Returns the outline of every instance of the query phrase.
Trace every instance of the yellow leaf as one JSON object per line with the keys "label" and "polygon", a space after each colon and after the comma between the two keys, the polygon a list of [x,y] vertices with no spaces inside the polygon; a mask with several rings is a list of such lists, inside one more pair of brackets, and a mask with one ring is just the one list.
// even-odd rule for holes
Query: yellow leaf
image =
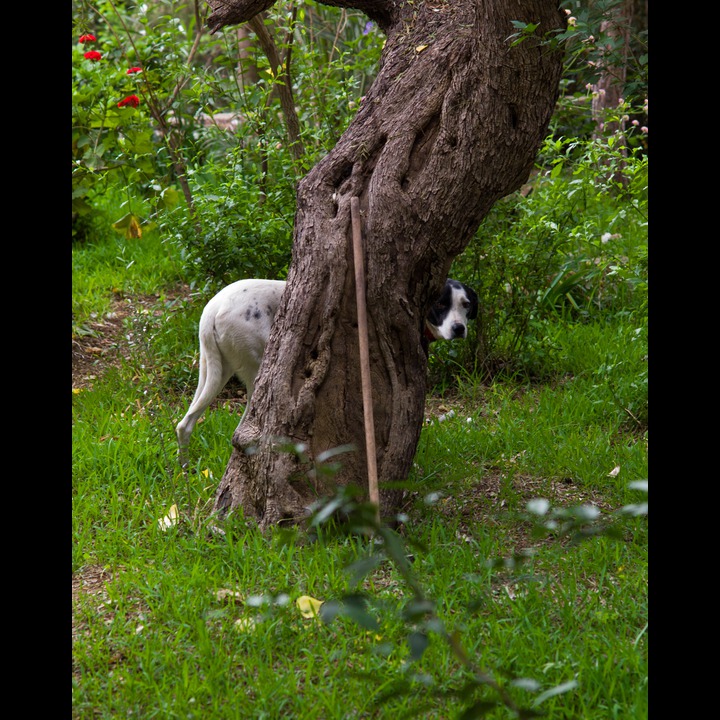
{"label": "yellow leaf", "polygon": [[317,617],[320,608],[324,601],[318,600],[309,596],[301,596],[296,601],[297,606],[304,618],[310,618]]}
{"label": "yellow leaf", "polygon": [[429,46],[426,45],[417,45],[415,49],[416,52],[419,53],[421,52]]}
{"label": "yellow leaf", "polygon": [[252,632],[255,628],[257,624],[253,617],[242,617],[235,621],[234,625],[237,630],[244,632]]}
{"label": "yellow leaf", "polygon": [[73,394],[78,394],[80,393],[82,389],[80,388],[73,388],[72,390]]}
{"label": "yellow leaf", "polygon": [[243,602],[244,600],[242,593],[224,588],[216,591],[216,599],[221,602],[238,601]]}
{"label": "yellow leaf", "polygon": [[209,473],[210,473],[209,469],[202,470],[200,474],[207,478],[209,477]]}
{"label": "yellow leaf", "polygon": [[160,529],[165,530],[177,524],[179,518],[177,505],[173,504],[170,508],[167,515],[158,521]]}
{"label": "yellow leaf", "polygon": [[112,224],[112,227],[119,232],[124,231],[126,238],[130,239],[135,238],[140,238],[142,235],[139,219],[131,213],[127,213],[124,217]]}
{"label": "yellow leaf", "polygon": [[142,236],[142,231],[139,223],[136,217],[132,216],[126,230],[126,236],[128,239],[141,238]]}

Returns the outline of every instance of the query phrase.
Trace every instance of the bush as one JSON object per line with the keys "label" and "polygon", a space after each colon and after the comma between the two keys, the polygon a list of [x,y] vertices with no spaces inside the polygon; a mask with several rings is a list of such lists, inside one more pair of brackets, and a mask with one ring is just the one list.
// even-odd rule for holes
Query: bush
{"label": "bush", "polygon": [[[540,153],[538,169],[530,183],[522,190],[498,202],[484,220],[473,242],[455,262],[451,273],[477,289],[481,308],[467,343],[435,348],[433,370],[439,370],[449,362],[490,378],[500,371],[530,378],[552,376],[561,365],[551,329],[554,323],[582,323],[601,321],[617,313],[634,314],[638,328],[644,325],[647,313],[647,159],[634,152],[626,156],[619,146],[614,147],[592,140],[554,140],[550,136]],[[622,167],[622,180],[611,171],[616,167]],[[436,371],[433,382],[444,382]]]}

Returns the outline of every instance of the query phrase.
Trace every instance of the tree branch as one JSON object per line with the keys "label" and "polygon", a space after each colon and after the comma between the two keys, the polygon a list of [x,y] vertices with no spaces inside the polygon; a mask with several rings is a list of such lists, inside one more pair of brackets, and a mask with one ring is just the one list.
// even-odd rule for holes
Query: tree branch
{"label": "tree branch", "polygon": [[[206,0],[213,11],[208,18],[207,24],[211,35],[226,26],[240,24],[249,20],[258,14],[268,9],[277,0]],[[317,0],[322,4],[343,8],[353,8],[361,11],[377,24],[384,32],[391,25],[396,12],[395,3],[391,0]]]}
{"label": "tree branch", "polygon": [[269,62],[279,95],[283,114],[285,118],[290,144],[291,151],[296,162],[302,157],[304,150],[300,135],[299,121],[295,108],[290,82],[289,71],[287,67],[283,68],[277,47],[264,24],[264,14],[259,14],[248,21],[249,27],[254,31]]}

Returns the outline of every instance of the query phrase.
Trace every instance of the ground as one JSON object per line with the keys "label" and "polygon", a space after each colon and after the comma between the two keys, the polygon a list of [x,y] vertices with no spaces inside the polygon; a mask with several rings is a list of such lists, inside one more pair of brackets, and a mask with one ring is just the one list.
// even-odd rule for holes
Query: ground
{"label": "ground", "polygon": [[[120,367],[130,356],[132,345],[127,331],[128,323],[135,315],[162,312],[156,296],[121,297],[117,296],[111,311],[103,318],[87,323],[86,327],[94,333],[73,338],[72,352],[73,390],[88,388],[111,367]],[[466,533],[470,526],[480,523],[495,524],[497,515],[502,509],[503,484],[508,482],[505,472],[499,470],[478,473],[478,480],[465,490],[444,498],[436,505],[437,512],[450,520],[458,519],[458,541],[464,541],[469,537]],[[599,497],[577,486],[571,478],[550,479],[512,474],[512,490],[520,497],[519,507],[527,500],[539,497],[547,498],[555,506],[573,506],[585,503],[593,503],[605,511],[609,510]],[[80,593],[95,596],[100,604],[107,599],[105,585],[112,577],[105,567],[90,564],[73,573],[72,599],[74,609]],[[451,410],[460,416],[467,414],[457,398],[441,398],[429,397],[426,406],[426,422],[437,421]],[[529,528],[518,526],[516,536],[510,540],[515,549],[527,547],[532,543],[528,535]],[[219,400],[237,396],[241,389],[238,385],[227,388]],[[73,637],[82,630],[82,623],[73,611]],[[189,287],[178,288],[176,298],[189,293]]]}

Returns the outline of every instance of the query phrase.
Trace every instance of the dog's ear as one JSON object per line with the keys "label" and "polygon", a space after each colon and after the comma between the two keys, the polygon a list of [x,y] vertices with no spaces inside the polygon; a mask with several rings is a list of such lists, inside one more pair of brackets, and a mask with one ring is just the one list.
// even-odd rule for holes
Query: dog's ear
{"label": "dog's ear", "polygon": [[470,301],[471,306],[468,312],[468,319],[476,319],[478,312],[478,306],[479,302],[478,297],[475,291],[467,285],[463,284],[463,287]]}

